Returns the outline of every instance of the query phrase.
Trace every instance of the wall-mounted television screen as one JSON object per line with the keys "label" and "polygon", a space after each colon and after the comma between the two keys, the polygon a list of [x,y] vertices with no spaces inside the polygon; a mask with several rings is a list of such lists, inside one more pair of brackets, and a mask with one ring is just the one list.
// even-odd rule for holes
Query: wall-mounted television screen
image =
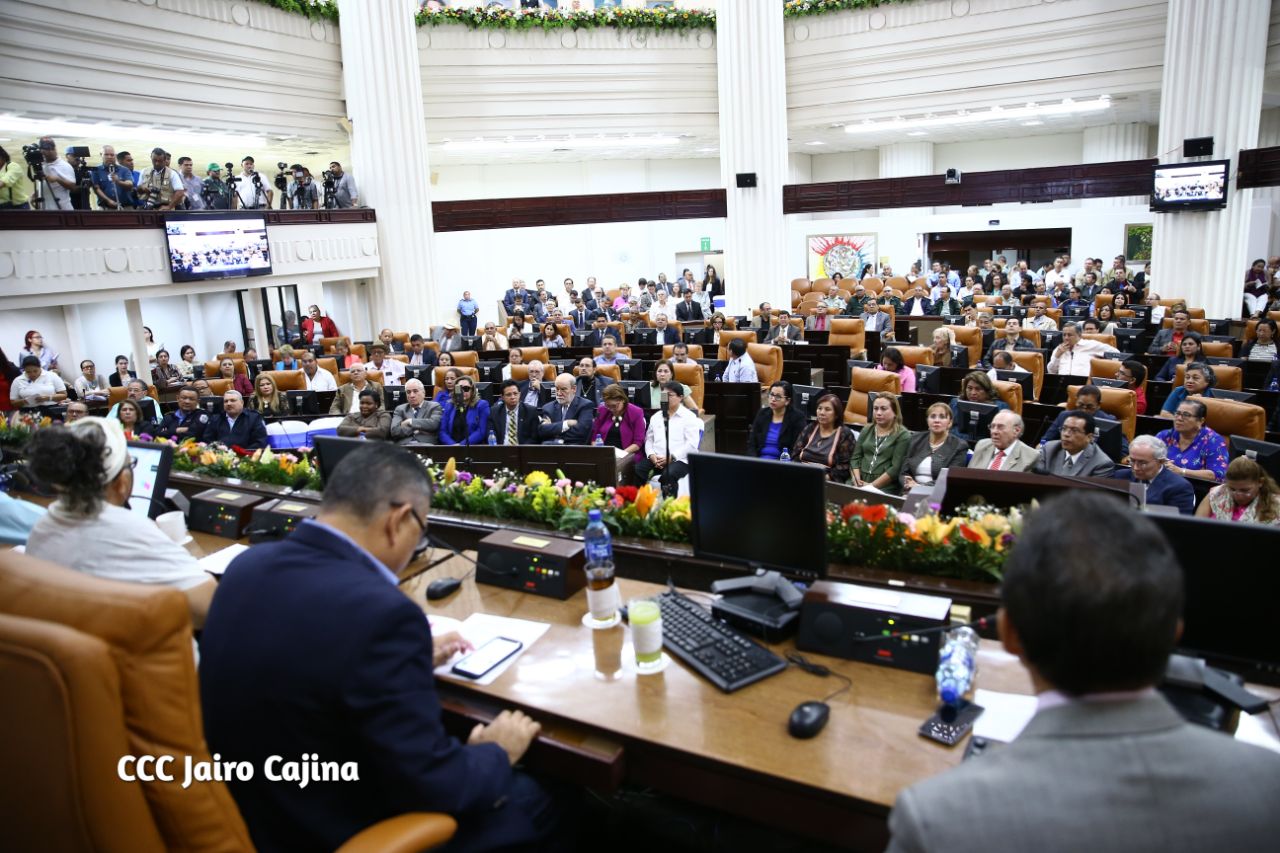
{"label": "wall-mounted television screen", "polygon": [[1154,166],[1151,202],[1151,209],[1155,211],[1210,210],[1225,207],[1230,168],[1230,160],[1221,160],[1190,163],[1164,164]]}
{"label": "wall-mounted television screen", "polygon": [[220,211],[208,212],[169,213],[165,215],[165,230],[173,281],[177,282],[271,274],[272,270],[265,217],[262,211]]}

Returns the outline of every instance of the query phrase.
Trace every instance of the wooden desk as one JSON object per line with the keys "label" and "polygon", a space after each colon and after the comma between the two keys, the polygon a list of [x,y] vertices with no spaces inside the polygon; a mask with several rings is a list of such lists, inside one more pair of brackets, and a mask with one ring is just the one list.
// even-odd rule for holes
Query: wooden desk
{"label": "wooden desk", "polygon": [[[603,757],[585,777],[651,787],[666,794],[853,850],[882,850],[887,842],[886,815],[900,789],[959,763],[963,748],[947,748],[919,737],[917,727],[936,709],[936,688],[931,677],[811,655],[854,681],[851,690],[832,700],[832,718],[820,736],[808,741],[794,739],[785,732],[789,715],[800,702],[824,697],[842,686],[834,679],[823,679],[792,669],[727,696],[674,659],[664,674],[639,677],[621,663],[631,654],[627,627],[592,632],[579,622],[586,609],[585,590],[563,602],[467,581],[455,596],[439,603],[425,601],[425,586],[439,575],[461,576],[470,567],[455,558],[402,584],[406,593],[428,613],[463,619],[476,611],[550,623],[552,628],[491,686],[481,687],[446,682],[439,688],[444,706],[460,731],[491,716],[497,707],[518,707],[545,724],[543,740],[564,740],[577,755],[560,757],[559,767],[543,767],[548,754],[530,755],[530,764],[582,784],[593,756]],[[998,652],[984,652],[978,676],[983,687],[1022,693],[1032,690],[1027,674],[1011,657]],[[621,579],[623,597],[657,591],[662,587]],[[621,749],[620,759],[612,759],[614,744]]]}

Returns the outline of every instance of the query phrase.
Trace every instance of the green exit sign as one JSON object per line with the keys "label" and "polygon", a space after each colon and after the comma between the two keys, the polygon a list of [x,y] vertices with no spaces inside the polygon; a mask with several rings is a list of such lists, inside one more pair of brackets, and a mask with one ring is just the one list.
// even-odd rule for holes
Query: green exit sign
{"label": "green exit sign", "polygon": [[701,251],[706,252],[711,251],[711,239],[708,237],[701,237]]}

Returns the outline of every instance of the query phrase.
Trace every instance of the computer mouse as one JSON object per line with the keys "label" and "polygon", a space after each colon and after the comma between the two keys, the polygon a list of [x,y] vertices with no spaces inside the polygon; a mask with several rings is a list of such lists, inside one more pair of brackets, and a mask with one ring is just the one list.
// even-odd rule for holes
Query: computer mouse
{"label": "computer mouse", "polygon": [[457,591],[460,587],[462,583],[461,579],[453,577],[444,577],[431,582],[428,586],[426,592],[426,599],[430,601],[438,600],[447,597]]}
{"label": "computer mouse", "polygon": [[816,736],[824,727],[828,721],[830,713],[830,708],[826,703],[815,701],[808,701],[799,705],[792,713],[788,722],[788,733],[794,737],[801,739],[807,739]]}

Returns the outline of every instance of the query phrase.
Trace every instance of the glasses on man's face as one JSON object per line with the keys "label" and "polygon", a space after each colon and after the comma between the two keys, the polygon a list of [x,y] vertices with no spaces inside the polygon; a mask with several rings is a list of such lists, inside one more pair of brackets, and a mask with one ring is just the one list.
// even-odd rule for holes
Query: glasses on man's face
{"label": "glasses on man's face", "polygon": [[1073,434],[1083,434],[1084,430],[1078,427],[1068,426],[1060,427],[1060,434],[1064,435]]}
{"label": "glasses on man's face", "polygon": [[391,506],[408,506],[410,515],[419,526],[422,532],[419,541],[415,547],[411,558],[411,562],[418,560],[421,556],[431,545],[426,520],[420,516],[418,512],[410,505],[402,503],[398,503]]}

